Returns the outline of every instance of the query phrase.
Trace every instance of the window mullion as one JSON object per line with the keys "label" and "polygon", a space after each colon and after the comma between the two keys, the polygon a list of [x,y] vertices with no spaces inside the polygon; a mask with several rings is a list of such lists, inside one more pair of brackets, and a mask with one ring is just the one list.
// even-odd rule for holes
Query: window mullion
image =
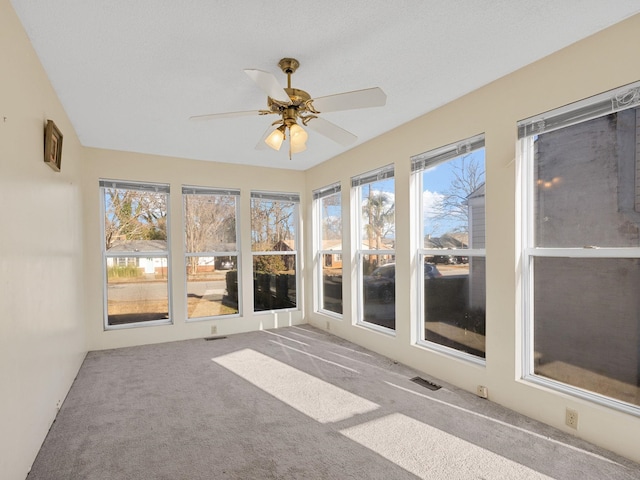
{"label": "window mullion", "polygon": [[590,247],[580,248],[541,248],[530,248],[526,250],[527,254],[534,257],[546,257],[569,258],[640,258],[640,248],[594,248]]}

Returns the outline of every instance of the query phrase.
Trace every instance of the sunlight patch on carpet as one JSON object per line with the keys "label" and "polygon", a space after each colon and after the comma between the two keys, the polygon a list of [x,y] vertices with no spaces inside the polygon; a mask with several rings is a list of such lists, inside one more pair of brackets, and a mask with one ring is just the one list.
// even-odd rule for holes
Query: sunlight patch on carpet
{"label": "sunlight patch on carpet", "polygon": [[379,405],[267,356],[249,349],[245,349],[211,359],[216,363],[238,375],[286,404],[321,423],[338,422],[359,414],[370,412],[377,409]]}
{"label": "sunlight patch on carpet", "polygon": [[449,478],[459,480],[498,479],[511,480],[552,480],[552,478],[445,432],[402,414],[396,413],[340,431],[344,436],[373,451],[421,478]]}

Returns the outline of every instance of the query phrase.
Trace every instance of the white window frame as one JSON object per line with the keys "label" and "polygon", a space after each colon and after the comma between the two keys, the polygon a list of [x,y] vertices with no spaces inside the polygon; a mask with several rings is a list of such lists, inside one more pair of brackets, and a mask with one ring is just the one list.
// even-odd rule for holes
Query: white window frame
{"label": "white window frame", "polygon": [[[300,194],[296,193],[275,192],[265,191],[251,191],[250,198],[287,202],[294,203],[294,225],[295,249],[291,251],[252,251],[251,269],[253,274],[253,259],[255,256],[276,255],[280,256],[285,255],[295,255],[296,279],[296,307],[292,308],[288,308],[267,310],[256,311],[254,304],[253,315],[268,314],[275,312],[302,311],[302,304],[301,300],[303,296],[300,293],[302,272],[300,270],[300,257],[299,253],[300,237]],[[253,225],[250,225],[251,231],[253,234]],[[256,297],[252,296],[252,299]]]}
{"label": "white window frame", "polygon": [[[172,280],[170,224],[171,220],[170,205],[170,188],[169,184],[99,179],[101,210],[101,236],[103,303],[103,327],[105,331],[173,324]],[[165,258],[167,266],[167,283],[168,319],[113,325],[108,325],[108,297],[107,258],[135,258]],[[137,251],[110,253],[106,250],[105,237],[105,221],[106,209],[104,188],[114,188],[163,193],[167,194],[166,211],[166,220],[167,249],[163,251],[147,251],[143,252]]]}
{"label": "white window frame", "polygon": [[[201,195],[236,196],[235,209],[235,226],[236,250],[221,252],[216,251],[204,252],[186,252],[186,241],[184,246],[185,262],[185,268],[188,263],[188,259],[192,257],[212,257],[235,256],[237,260],[236,264],[238,287],[238,313],[232,314],[210,316],[189,318],[188,313],[188,302],[185,297],[185,318],[187,322],[194,322],[224,318],[232,318],[242,316],[242,304],[241,269],[240,224],[240,190],[236,189],[232,189],[214,188],[198,186],[182,186],[183,219],[184,217],[186,226],[186,208],[185,197],[190,194]],[[185,273],[185,292],[187,292],[187,284],[188,278]]]}
{"label": "white window frame", "polygon": [[521,208],[521,231],[522,246],[521,250],[522,278],[522,312],[523,326],[522,337],[521,378],[525,381],[633,415],[640,416],[640,406],[635,406],[622,401],[535,374],[534,356],[533,263],[536,257],[577,258],[593,259],[598,258],[640,258],[640,248],[627,247],[601,248],[595,246],[558,248],[536,247],[534,238],[535,206],[533,185],[535,180],[534,161],[534,139],[536,135],[581,123],[603,116],[640,106],[640,82],[635,82],[541,114],[517,122],[518,133],[517,165],[520,172],[522,197]]}
{"label": "white window frame", "polygon": [[382,249],[378,250],[362,249],[363,241],[362,234],[363,230],[362,207],[362,186],[389,179],[394,179],[394,197],[395,195],[395,171],[394,164],[390,164],[374,170],[355,176],[351,178],[353,214],[352,216],[356,234],[352,236],[356,242],[355,248],[353,249],[355,257],[353,262],[356,266],[357,278],[357,315],[355,323],[357,325],[362,326],[387,335],[396,336],[396,329],[387,328],[364,320],[364,298],[363,257],[366,255],[396,255],[395,249]]}
{"label": "white window frame", "polygon": [[[485,148],[485,134],[481,133],[472,137],[437,148],[411,157],[411,171],[414,178],[414,184],[416,212],[418,217],[416,223],[418,225],[416,243],[417,247],[416,258],[416,284],[418,288],[418,309],[416,321],[414,325],[417,345],[479,365],[486,366],[486,358],[484,358],[433,342],[424,339],[425,320],[424,316],[425,308],[424,294],[425,284],[423,265],[427,256],[444,254],[442,249],[424,249],[424,217],[422,197],[423,191],[423,171],[429,168],[459,157],[477,150]],[[466,249],[448,249],[444,251],[448,255],[484,258],[486,263],[486,248],[468,248]],[[485,170],[486,168],[486,154],[485,156]]]}
{"label": "white window frame", "polygon": [[[341,195],[342,193],[340,181],[313,191],[313,197],[314,205],[313,209],[315,218],[314,225],[316,230],[315,239],[315,247],[316,253],[315,257],[316,269],[315,279],[318,287],[314,289],[314,310],[319,313],[338,319],[342,319],[344,315],[323,308],[324,300],[324,296],[323,259],[324,255],[343,255],[344,243],[344,232],[341,241],[341,249],[323,249],[323,227],[322,222],[323,218],[322,211],[322,199],[334,195],[339,195],[340,199],[341,223],[343,216],[342,200]],[[344,288],[342,310],[344,311]],[[343,279],[344,277],[344,268],[343,270]]]}

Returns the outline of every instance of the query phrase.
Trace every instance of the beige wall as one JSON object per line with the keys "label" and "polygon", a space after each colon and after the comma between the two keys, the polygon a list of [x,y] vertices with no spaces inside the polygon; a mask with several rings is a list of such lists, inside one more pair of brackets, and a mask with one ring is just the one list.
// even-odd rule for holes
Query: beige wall
{"label": "beige wall", "polygon": [[[83,185],[86,264],[86,288],[88,348],[92,350],[206,337],[211,335],[211,325],[217,326],[217,336],[303,323],[303,296],[299,293],[299,310],[277,313],[263,312],[253,314],[250,213],[250,190],[300,193],[303,203],[305,196],[305,173],[297,171],[252,167],[241,167],[236,165],[171,158],[87,148],[85,152],[85,165]],[[170,185],[169,224],[172,277],[172,325],[142,327],[103,331],[103,274],[101,260],[101,218],[98,179],[110,179],[165,183]],[[190,185],[240,189],[240,248],[244,267],[241,272],[242,302],[242,316],[199,321],[186,321],[186,288],[181,185]]]}
{"label": "beige wall", "polygon": [[[640,40],[640,16],[636,16],[488,85],[376,139],[308,171],[307,184],[309,191],[341,180],[343,189],[343,205],[348,205],[351,176],[394,162],[396,169],[397,290],[396,303],[397,336],[391,337],[355,325],[355,310],[346,308],[344,318],[338,320],[312,312],[313,291],[307,290],[307,320],[313,324],[417,368],[429,374],[474,392],[478,384],[488,386],[490,399],[640,462],[640,418],[632,416],[521,381],[520,376],[521,353],[520,256],[519,234],[520,226],[518,166],[516,159],[516,121],[640,79],[640,62],[635,61]],[[417,316],[416,286],[412,284],[415,248],[411,199],[410,156],[480,133],[486,133],[487,343],[486,367],[480,366],[416,346],[412,322]],[[579,411],[579,428],[577,432],[563,425],[566,406]],[[345,275],[352,275],[345,285],[357,285],[352,253],[344,251]],[[344,230],[348,237],[351,212],[345,211]],[[347,306],[356,293],[348,289],[344,294]],[[307,250],[307,265],[313,265],[312,252]],[[311,219],[312,209],[310,200],[306,208],[307,217]],[[306,271],[306,282],[313,281],[313,271]],[[353,244],[350,238],[345,238],[343,245]],[[311,224],[307,223],[307,235],[311,235]]]}
{"label": "beige wall", "polygon": [[[8,0],[0,0],[0,132],[0,313],[0,476],[7,480],[24,479],[57,412],[57,407],[64,399],[86,353],[84,320],[82,201],[80,186],[82,148]],[[64,135],[63,142],[62,171],[57,174],[43,162],[43,140],[45,119],[53,119]]]}

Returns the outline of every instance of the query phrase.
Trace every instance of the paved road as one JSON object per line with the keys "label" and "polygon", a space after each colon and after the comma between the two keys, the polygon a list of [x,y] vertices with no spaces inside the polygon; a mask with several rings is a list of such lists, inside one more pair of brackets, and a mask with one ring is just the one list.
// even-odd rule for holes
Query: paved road
{"label": "paved road", "polygon": [[457,265],[446,265],[438,264],[437,267],[439,272],[444,276],[465,275],[469,274],[469,264]]}
{"label": "paved road", "polygon": [[[167,287],[167,283],[154,281],[155,282],[142,282],[118,283],[109,285],[108,290],[108,296],[111,301],[159,300],[168,298]],[[223,295],[226,290],[226,284],[225,280],[210,280],[199,282],[189,282],[188,289],[188,293],[201,296],[208,295]]]}
{"label": "paved road", "polygon": [[[149,282],[116,283],[109,285],[108,291],[109,301],[159,300],[167,298],[167,284],[164,282],[153,281]],[[219,279],[193,282],[188,282],[188,293],[192,295],[204,296],[207,295],[224,295],[226,291],[226,282],[224,278]],[[469,271],[469,265],[438,265],[438,269],[443,276],[468,275]]]}

